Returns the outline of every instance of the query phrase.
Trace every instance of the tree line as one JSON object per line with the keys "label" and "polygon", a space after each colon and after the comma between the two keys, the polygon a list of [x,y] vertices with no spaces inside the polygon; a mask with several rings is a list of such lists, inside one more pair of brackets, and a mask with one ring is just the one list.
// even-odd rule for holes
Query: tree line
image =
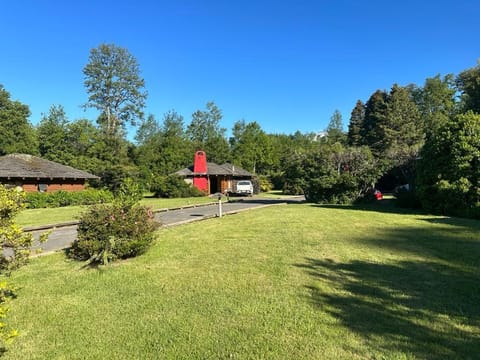
{"label": "tree line", "polygon": [[[455,212],[475,217],[480,202],[479,175],[479,156],[480,64],[455,75],[451,74],[427,78],[422,86],[393,84],[390,90],[376,90],[368,99],[358,100],[352,110],[346,133],[340,111],[334,112],[326,129],[321,133],[270,134],[265,132],[257,121],[236,120],[231,130],[231,137],[227,138],[226,129],[221,126],[222,110],[213,102],[208,102],[205,107],[194,112],[188,120],[172,109],[159,118],[153,114],[144,115],[147,93],[137,60],[125,49],[112,44],[102,44],[91,50],[88,62],[83,70],[85,87],[88,98],[83,107],[97,109],[100,115],[95,119],[70,120],[61,105],[53,105],[35,127],[29,123],[29,107],[11,98],[7,90],[0,86],[0,155],[16,152],[36,155],[94,173],[103,179],[97,185],[116,189],[125,177],[137,178],[146,191],[153,186],[156,180],[191,164],[195,150],[205,150],[209,160],[220,164],[230,162],[258,175],[268,184],[290,193],[304,193],[309,200],[319,202],[350,202],[367,197],[374,185],[390,191],[401,185],[410,192],[402,195],[413,205],[421,205],[432,211],[448,213]],[[132,125],[136,127],[135,142],[127,139],[127,127]]]}

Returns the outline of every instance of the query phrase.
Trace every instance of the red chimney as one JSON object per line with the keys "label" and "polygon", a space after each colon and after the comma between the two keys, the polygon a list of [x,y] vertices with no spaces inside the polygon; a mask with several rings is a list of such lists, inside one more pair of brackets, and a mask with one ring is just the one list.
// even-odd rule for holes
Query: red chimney
{"label": "red chimney", "polygon": [[193,173],[194,171],[193,185],[197,187],[201,191],[208,193],[208,183],[207,166],[206,155],[204,151],[197,151],[195,155],[194,162]]}

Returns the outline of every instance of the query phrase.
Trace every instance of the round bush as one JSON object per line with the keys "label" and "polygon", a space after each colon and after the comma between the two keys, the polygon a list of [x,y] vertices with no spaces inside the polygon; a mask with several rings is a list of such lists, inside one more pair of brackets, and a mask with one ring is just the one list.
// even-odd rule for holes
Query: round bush
{"label": "round bush", "polygon": [[154,232],[158,225],[153,219],[153,215],[150,209],[143,206],[123,207],[116,204],[104,204],[93,206],[82,215],[78,228],[78,234],[77,238],[73,244],[69,255],[73,258],[80,260],[90,260],[99,263],[107,263],[113,260],[126,258],[136,256],[146,251],[151,244],[155,237]]}

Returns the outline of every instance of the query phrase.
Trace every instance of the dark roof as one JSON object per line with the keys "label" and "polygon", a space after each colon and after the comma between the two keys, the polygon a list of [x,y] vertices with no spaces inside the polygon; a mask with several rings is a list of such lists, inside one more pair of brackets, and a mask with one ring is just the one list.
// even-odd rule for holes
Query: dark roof
{"label": "dark roof", "polygon": [[43,178],[82,179],[98,179],[99,177],[77,169],[54,162],[26,154],[11,154],[0,157],[0,178]]}
{"label": "dark roof", "polygon": [[[253,176],[251,173],[237,166],[231,165],[233,164],[227,163],[221,165],[211,162],[207,162],[207,175],[223,175],[242,176],[249,177]],[[193,169],[193,165],[183,169],[176,172],[177,175],[185,177],[194,175]]]}
{"label": "dark roof", "polygon": [[222,165],[222,167],[228,170],[232,174],[236,176],[253,176],[253,174],[249,172],[244,169],[237,166],[233,165],[229,163],[226,163]]}

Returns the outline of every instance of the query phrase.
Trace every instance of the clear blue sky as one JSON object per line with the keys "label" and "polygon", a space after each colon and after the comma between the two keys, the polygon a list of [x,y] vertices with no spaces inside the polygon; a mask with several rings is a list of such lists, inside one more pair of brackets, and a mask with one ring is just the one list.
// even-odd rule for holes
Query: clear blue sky
{"label": "clear blue sky", "polygon": [[87,101],[82,70],[88,61],[89,51],[103,42],[127,48],[138,61],[149,93],[146,112],[161,120],[166,111],[174,109],[183,116],[188,124],[194,111],[204,108],[207,101],[213,100],[222,109],[224,116],[222,125],[230,130],[234,122],[240,119],[259,122],[264,130],[271,133],[311,132],[325,129],[335,109],[341,110],[345,128],[357,99],[367,100],[376,89],[389,89],[393,83],[422,85],[425,79],[439,74],[457,73],[475,65],[480,56],[479,0],[434,1],[424,0],[381,1],[335,0],[247,0],[243,1],[215,0],[126,1],[122,0],[36,1],[2,1],[0,12],[2,35],[0,46],[0,82],[14,99],[31,106],[31,123],[36,124],[54,103],[63,105],[70,120],[85,117],[95,120],[96,112],[84,113],[80,106]]}

